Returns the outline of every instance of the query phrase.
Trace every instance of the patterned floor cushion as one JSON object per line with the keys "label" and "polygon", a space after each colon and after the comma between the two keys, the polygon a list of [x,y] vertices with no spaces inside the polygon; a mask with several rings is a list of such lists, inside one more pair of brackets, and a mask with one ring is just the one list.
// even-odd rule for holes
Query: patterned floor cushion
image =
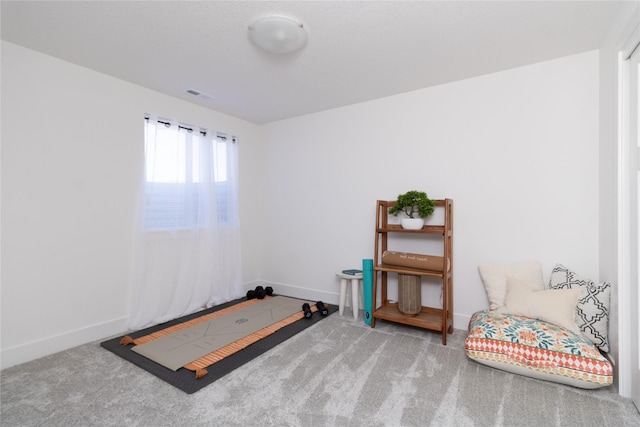
{"label": "patterned floor cushion", "polygon": [[513,373],[587,389],[593,389],[611,385],[613,378],[612,365],[598,350],[590,340],[565,328],[536,319],[486,310],[477,312],[471,317],[468,336],[465,341],[465,347],[468,357],[482,364]]}

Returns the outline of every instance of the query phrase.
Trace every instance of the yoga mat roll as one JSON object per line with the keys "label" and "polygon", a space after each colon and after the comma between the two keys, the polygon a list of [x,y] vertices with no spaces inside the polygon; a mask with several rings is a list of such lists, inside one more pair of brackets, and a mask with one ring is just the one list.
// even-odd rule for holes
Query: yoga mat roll
{"label": "yoga mat roll", "polygon": [[373,259],[363,259],[363,286],[364,308],[364,323],[370,325],[372,320],[372,305],[373,283]]}
{"label": "yoga mat roll", "polygon": [[[385,264],[415,268],[425,270],[429,270],[443,272],[444,258],[440,256],[435,256],[411,253],[403,252],[390,251],[386,250],[382,256],[382,262]],[[450,263],[447,261],[447,271],[450,267]]]}

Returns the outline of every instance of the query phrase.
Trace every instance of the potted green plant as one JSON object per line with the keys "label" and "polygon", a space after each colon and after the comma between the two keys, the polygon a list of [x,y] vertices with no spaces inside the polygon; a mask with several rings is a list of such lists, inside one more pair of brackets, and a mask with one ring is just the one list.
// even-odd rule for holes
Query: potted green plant
{"label": "potted green plant", "polygon": [[395,205],[389,208],[389,213],[396,216],[400,213],[404,213],[407,217],[402,219],[402,227],[406,229],[421,229],[424,225],[424,220],[434,212],[435,201],[429,198],[426,192],[416,191],[409,191],[405,193],[398,195]]}

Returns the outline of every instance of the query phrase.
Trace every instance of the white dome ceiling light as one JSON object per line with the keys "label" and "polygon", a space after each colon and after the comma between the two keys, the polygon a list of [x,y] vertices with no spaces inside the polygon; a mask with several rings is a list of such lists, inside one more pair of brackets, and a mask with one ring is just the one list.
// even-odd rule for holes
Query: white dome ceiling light
{"label": "white dome ceiling light", "polygon": [[275,15],[259,19],[249,26],[249,38],[254,44],[267,51],[277,54],[284,54],[293,52],[304,46],[307,40],[307,34],[302,23],[285,16]]}

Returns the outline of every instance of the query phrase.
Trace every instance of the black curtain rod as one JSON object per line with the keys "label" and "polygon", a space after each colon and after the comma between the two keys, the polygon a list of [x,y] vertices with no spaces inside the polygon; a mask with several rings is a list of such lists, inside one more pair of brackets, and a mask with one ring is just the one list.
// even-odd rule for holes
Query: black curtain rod
{"label": "black curtain rod", "polygon": [[[178,125],[178,128],[181,129],[187,130],[189,133],[193,132],[193,128]],[[163,124],[167,127],[168,127],[172,126],[170,122],[163,121],[161,120],[157,120],[157,122]],[[228,137],[220,135],[216,135],[217,138],[226,141]],[[205,136],[207,135],[207,131],[200,131],[201,135]],[[235,137],[231,140],[234,144],[236,142]],[[145,117],[145,120],[149,120],[149,117]]]}
{"label": "black curtain rod", "polygon": [[[178,126],[179,129],[183,129],[189,132],[189,133],[193,132],[193,128],[192,128],[179,125]],[[164,124],[166,127],[170,127],[172,123],[159,120],[158,119],[158,123]],[[200,134],[206,137],[207,133],[208,132],[204,131],[200,131]]]}

